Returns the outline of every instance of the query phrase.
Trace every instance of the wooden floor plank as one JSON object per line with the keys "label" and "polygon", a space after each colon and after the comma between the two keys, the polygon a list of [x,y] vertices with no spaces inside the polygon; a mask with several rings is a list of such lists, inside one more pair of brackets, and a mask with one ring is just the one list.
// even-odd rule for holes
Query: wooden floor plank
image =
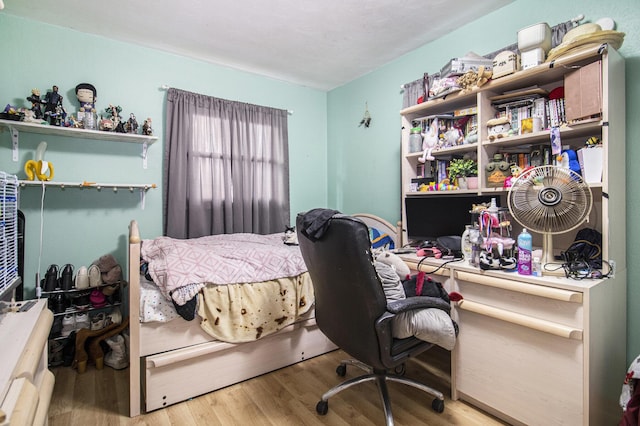
{"label": "wooden floor plank", "polygon": [[[316,413],[315,408],[323,393],[343,380],[360,375],[362,371],[354,367],[348,367],[346,378],[339,377],[335,370],[341,360],[349,358],[343,351],[335,351],[220,390],[131,419],[128,415],[128,369],[114,370],[107,366],[99,371],[91,364],[83,375],[68,367],[57,367],[53,369],[56,381],[49,412],[49,421],[51,426],[99,426],[103,425],[168,426],[178,425],[227,426],[241,425],[262,426],[304,425],[313,426],[327,425],[336,426],[370,426],[384,424],[384,416],[376,385],[372,382],[358,385],[331,397],[328,414],[322,417]],[[443,350],[435,349],[423,354],[418,358],[407,363],[406,376],[420,381],[445,393],[445,412],[437,413],[430,408],[433,397],[414,388],[396,383],[388,383],[396,425],[427,424],[431,426],[460,425],[503,425],[507,424],[463,402],[450,400],[449,353]],[[209,375],[215,372],[202,372]]]}

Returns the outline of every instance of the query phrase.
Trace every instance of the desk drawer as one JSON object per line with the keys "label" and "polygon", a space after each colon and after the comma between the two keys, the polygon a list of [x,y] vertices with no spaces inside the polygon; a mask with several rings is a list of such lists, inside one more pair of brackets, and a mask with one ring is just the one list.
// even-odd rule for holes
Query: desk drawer
{"label": "desk drawer", "polygon": [[[572,291],[522,282],[515,279],[498,278],[487,275],[456,271],[452,290],[458,291],[465,298],[460,308],[464,309],[464,303],[468,301],[467,307],[475,312],[514,322],[524,326],[528,323],[540,325],[545,322],[580,331],[584,328],[583,296],[581,292]],[[573,333],[573,338],[577,337],[577,333]]]}

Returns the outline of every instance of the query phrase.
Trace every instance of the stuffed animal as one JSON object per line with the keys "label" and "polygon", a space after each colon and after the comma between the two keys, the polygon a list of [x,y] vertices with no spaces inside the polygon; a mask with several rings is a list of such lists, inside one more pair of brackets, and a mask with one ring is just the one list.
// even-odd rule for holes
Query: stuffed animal
{"label": "stuffed animal", "polygon": [[575,151],[571,149],[564,149],[561,154],[557,159],[558,163],[561,167],[567,168],[573,171],[579,175],[581,175],[581,170],[579,162],[577,158],[577,155]]}
{"label": "stuffed animal", "polygon": [[510,120],[506,117],[501,117],[487,121],[488,133],[489,140],[493,141],[494,139],[499,138],[507,137],[516,133],[511,127]]}
{"label": "stuffed animal", "polygon": [[379,251],[375,257],[375,261],[383,263],[390,266],[394,270],[398,276],[401,281],[407,279],[410,275],[410,269],[402,259],[397,255],[386,250],[381,250],[383,251]]}
{"label": "stuffed animal", "polygon": [[422,156],[418,160],[422,163],[435,160],[432,154],[433,149],[437,146],[439,140],[438,131],[438,120],[436,116],[429,127],[429,131],[423,134],[423,147],[424,151]]}

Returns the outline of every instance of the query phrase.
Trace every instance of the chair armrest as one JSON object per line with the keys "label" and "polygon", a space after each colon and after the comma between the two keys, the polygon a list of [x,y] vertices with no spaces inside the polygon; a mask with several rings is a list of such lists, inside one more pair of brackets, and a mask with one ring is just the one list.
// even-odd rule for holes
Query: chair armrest
{"label": "chair armrest", "polygon": [[428,296],[415,296],[400,300],[398,300],[387,303],[387,310],[394,314],[416,309],[435,308],[441,309],[447,312],[450,312],[451,308],[449,303],[440,298]]}

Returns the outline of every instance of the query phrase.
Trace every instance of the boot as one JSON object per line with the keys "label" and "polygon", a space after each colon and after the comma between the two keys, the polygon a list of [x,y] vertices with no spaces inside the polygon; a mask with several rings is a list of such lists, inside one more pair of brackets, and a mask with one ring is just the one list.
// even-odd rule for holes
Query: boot
{"label": "boot", "polygon": [[104,356],[104,363],[114,369],[119,370],[128,367],[128,360],[126,356],[126,351],[124,338],[119,334],[117,335],[106,339],[106,342],[112,350]]}

